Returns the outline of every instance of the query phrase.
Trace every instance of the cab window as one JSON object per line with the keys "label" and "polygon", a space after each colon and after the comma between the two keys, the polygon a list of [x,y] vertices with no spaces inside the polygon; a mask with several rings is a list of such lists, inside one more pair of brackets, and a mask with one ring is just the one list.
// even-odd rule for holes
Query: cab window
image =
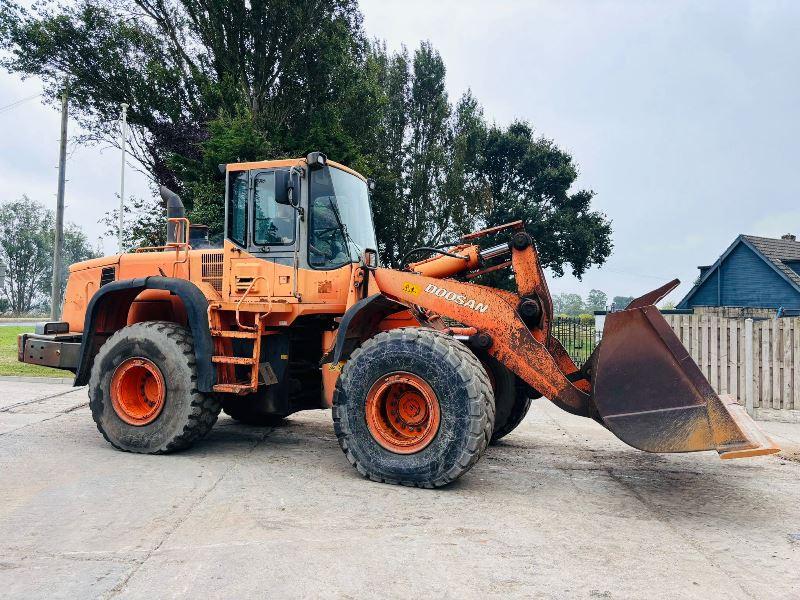
{"label": "cab window", "polygon": [[312,198],[310,204],[309,235],[309,261],[312,266],[318,268],[337,268],[349,263],[351,259],[348,253],[347,243],[338,220],[339,216],[335,196],[327,195]]}
{"label": "cab window", "polygon": [[296,212],[293,207],[276,203],[276,175],[274,171],[260,172],[256,177],[254,183],[254,230],[253,242],[257,245],[288,245],[293,243],[295,238],[295,218]]}
{"label": "cab window", "polygon": [[246,246],[247,228],[247,219],[246,214],[247,208],[248,186],[248,173],[243,171],[231,174],[229,179],[228,202],[228,229],[227,233],[230,240],[241,246]]}
{"label": "cab window", "polygon": [[376,248],[367,184],[364,180],[342,170],[326,166],[310,173],[309,210],[308,261],[312,268],[323,269],[331,269],[338,268],[350,262],[359,260],[364,248]]}

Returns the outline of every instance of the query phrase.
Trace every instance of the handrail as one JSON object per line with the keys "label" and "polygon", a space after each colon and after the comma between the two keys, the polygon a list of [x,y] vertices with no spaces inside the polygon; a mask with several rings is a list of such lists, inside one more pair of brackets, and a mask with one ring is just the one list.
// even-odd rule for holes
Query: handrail
{"label": "handrail", "polygon": [[160,251],[173,248],[179,249],[190,246],[189,241],[190,220],[185,217],[174,217],[167,219],[168,223],[174,223],[176,226],[176,239],[182,239],[182,241],[176,242],[169,242],[164,245],[159,246],[141,247],[134,249],[135,253],[141,252]]}
{"label": "handrail", "polygon": [[[240,320],[240,307],[243,302],[252,289],[255,283],[259,280],[266,280],[265,276],[260,275],[252,279],[248,287],[242,296],[238,301],[236,306],[235,313],[236,324],[240,329],[250,331],[260,331],[260,322],[258,326],[251,326],[242,324]],[[260,321],[266,318],[271,311],[271,307],[273,300],[270,295],[268,304],[267,313],[260,316],[258,320]]]}
{"label": "handrail", "polygon": [[[168,228],[170,223],[174,223],[175,227],[176,239],[182,239],[182,241],[176,242],[169,242],[162,246],[140,247],[135,249],[133,253],[152,252],[159,252],[175,248],[176,257],[173,263],[172,276],[176,278],[178,265],[187,263],[189,259],[189,253],[191,246],[188,239],[190,227],[189,219],[185,217],[174,217],[168,219]],[[180,258],[181,249],[184,251],[183,258]]]}

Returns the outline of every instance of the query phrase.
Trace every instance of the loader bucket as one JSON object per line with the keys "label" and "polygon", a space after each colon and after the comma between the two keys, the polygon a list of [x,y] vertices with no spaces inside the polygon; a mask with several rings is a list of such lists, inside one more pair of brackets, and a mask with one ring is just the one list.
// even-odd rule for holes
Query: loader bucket
{"label": "loader bucket", "polygon": [[716,394],[703,374],[653,303],[654,291],[630,304],[626,310],[607,315],[601,344],[597,347],[591,368],[594,404],[606,427],[624,442],[641,450],[660,453],[716,450],[722,459],[770,454],[780,451],[733,398]]}

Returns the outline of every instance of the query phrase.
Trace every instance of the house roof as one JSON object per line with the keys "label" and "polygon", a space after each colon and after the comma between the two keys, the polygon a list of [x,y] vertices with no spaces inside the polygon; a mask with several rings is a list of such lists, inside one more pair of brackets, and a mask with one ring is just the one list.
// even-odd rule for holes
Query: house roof
{"label": "house roof", "polygon": [[767,259],[796,286],[800,289],[800,276],[794,270],[787,266],[786,261],[800,261],[800,242],[794,240],[766,238],[748,235],[744,235],[743,238],[750,242],[760,254]]}
{"label": "house roof", "polygon": [[761,258],[800,293],[800,275],[788,266],[786,262],[800,261],[800,241],[789,239],[778,239],[740,234],[712,266],[705,267],[705,272],[684,298],[678,304],[678,308],[685,307],[691,298],[708,278],[717,270],[725,259],[740,243],[744,243],[757,255]]}

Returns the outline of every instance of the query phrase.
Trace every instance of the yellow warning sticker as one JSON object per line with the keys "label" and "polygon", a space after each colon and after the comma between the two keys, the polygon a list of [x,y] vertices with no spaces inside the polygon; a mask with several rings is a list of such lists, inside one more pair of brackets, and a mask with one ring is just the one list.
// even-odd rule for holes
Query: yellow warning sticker
{"label": "yellow warning sticker", "polygon": [[418,285],[408,282],[404,282],[402,286],[402,291],[411,294],[416,295],[420,295],[420,288]]}

